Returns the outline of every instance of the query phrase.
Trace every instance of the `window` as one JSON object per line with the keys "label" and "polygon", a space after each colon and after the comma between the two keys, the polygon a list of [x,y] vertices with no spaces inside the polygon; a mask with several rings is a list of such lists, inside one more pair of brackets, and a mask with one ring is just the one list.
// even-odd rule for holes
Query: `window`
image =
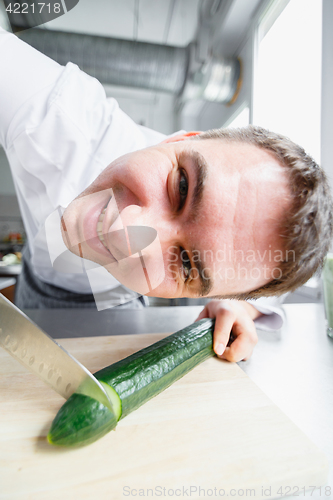
{"label": "window", "polygon": [[[273,3],[273,7],[276,12],[274,22],[272,22],[272,9],[264,16],[258,27],[258,45],[257,62],[255,70],[253,101],[253,123],[285,135],[303,147],[316,161],[320,163],[320,128],[321,86],[321,56],[322,4],[321,0],[280,0]],[[281,13],[275,9],[280,6],[284,7]]]}
{"label": "window", "polygon": [[236,116],[232,117],[230,122],[227,124],[227,128],[234,128],[243,127],[249,125],[250,122],[249,117],[249,107],[247,106],[243,108],[239,111],[238,109]]}

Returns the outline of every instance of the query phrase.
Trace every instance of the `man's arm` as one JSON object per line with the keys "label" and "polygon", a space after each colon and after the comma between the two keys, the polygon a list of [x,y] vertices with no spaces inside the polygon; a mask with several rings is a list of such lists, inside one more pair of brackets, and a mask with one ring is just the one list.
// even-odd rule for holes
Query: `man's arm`
{"label": "man's arm", "polygon": [[18,39],[18,37],[4,30],[0,26],[0,69],[1,73],[0,84],[0,143],[5,147],[7,146],[8,132],[10,125],[15,115],[22,105],[46,87],[54,85],[63,70],[62,66],[39,52],[24,42]]}

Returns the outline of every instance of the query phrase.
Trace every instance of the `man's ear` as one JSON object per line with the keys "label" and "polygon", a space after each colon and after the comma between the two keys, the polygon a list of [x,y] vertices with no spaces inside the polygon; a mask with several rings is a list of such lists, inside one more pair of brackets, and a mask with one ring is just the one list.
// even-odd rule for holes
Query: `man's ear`
{"label": "man's ear", "polygon": [[202,133],[201,131],[192,131],[186,133],[173,136],[169,137],[166,139],[162,141],[162,143],[166,143],[177,142],[185,140],[192,136],[198,135]]}

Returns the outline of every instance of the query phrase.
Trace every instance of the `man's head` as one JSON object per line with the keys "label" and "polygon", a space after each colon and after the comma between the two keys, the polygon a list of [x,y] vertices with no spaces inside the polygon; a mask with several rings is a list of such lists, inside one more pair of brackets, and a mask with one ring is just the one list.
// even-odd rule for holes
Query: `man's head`
{"label": "man's head", "polygon": [[[105,267],[118,278],[117,271],[121,264],[117,233],[121,227],[146,226],[156,229],[162,250],[165,276],[163,282],[148,295],[167,297],[190,297],[205,296],[244,297],[279,294],[294,288],[305,282],[321,263],[328,246],[332,228],[329,191],[324,174],[302,150],[286,139],[258,128],[249,127],[237,131],[223,130],[186,134],[171,138],[156,146],[126,155],[114,161],[97,178],[65,211],[64,220],[72,251]],[[154,259],[154,253],[146,252],[144,257],[146,268]],[[102,230],[97,231],[97,224],[103,219]],[[130,276],[124,284],[131,288]],[[112,201],[108,194],[112,190]],[[325,244],[322,239],[326,231]],[[298,237],[303,250],[299,248]]]}
{"label": "man's head", "polygon": [[330,187],[324,171],[303,149],[284,136],[271,132],[260,127],[250,126],[240,129],[219,129],[208,131],[197,137],[202,140],[213,138],[238,144],[251,144],[266,151],[270,152],[283,168],[288,178],[288,188],[290,199],[290,206],[288,211],[283,215],[280,236],[283,243],[284,253],[283,258],[279,264],[281,276],[276,273],[275,279],[249,294],[245,293],[237,298],[253,298],[278,295],[294,290],[308,281],[316,272],[321,270],[326,255],[332,242],[333,232],[333,207]]}

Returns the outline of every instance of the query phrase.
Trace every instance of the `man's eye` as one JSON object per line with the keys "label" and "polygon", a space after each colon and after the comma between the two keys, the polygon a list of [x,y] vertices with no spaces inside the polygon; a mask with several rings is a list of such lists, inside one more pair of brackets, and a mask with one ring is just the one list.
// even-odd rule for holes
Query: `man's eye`
{"label": "man's eye", "polygon": [[184,281],[186,282],[190,276],[191,272],[191,264],[190,259],[187,252],[182,248],[181,249],[180,256],[182,263],[182,272],[184,277]]}
{"label": "man's eye", "polygon": [[184,170],[180,170],[179,190],[179,199],[180,197],[179,210],[181,210],[182,209],[185,203],[188,192],[188,182],[187,177]]}

